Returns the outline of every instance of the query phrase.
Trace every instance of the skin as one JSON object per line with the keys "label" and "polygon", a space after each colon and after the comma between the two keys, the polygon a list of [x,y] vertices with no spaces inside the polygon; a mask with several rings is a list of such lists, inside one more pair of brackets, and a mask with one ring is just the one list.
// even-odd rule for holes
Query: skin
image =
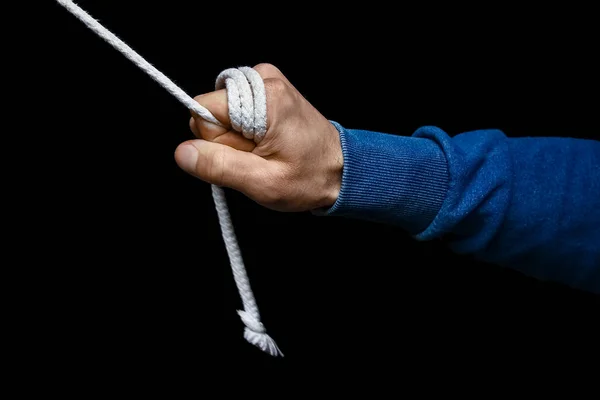
{"label": "skin", "polygon": [[299,93],[278,68],[269,64],[260,64],[254,67],[264,80],[267,98],[267,133],[261,142],[257,144],[231,129],[229,117],[226,90],[220,90],[198,96],[194,99],[209,110],[226,128],[218,126],[193,115],[190,120],[190,127],[197,139],[180,143],[175,152],[175,159],[178,166],[187,173],[209,183],[238,190],[256,202],[273,210],[289,212],[306,211],[333,205],[339,194],[342,176],[343,158],[339,134],[333,125]]}

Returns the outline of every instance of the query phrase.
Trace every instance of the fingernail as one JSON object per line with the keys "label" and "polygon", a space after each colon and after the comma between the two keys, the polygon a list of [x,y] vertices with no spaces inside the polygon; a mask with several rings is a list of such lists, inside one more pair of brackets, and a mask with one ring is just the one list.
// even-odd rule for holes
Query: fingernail
{"label": "fingernail", "polygon": [[194,145],[190,144],[184,144],[179,147],[177,154],[177,161],[180,167],[188,172],[193,172],[196,170],[196,166],[198,158],[198,151]]}

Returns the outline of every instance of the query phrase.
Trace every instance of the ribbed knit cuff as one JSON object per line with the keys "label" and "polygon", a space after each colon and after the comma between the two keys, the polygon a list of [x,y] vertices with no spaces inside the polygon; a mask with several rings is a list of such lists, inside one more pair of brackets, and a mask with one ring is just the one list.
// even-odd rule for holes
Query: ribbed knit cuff
{"label": "ribbed knit cuff", "polygon": [[331,208],[312,211],[315,215],[344,216],[401,226],[413,235],[424,230],[433,220],[440,209],[448,188],[448,171],[445,157],[439,146],[432,140],[425,138],[401,136],[363,130],[346,129],[336,122],[330,121],[339,130],[344,160],[341,189],[337,200]]}

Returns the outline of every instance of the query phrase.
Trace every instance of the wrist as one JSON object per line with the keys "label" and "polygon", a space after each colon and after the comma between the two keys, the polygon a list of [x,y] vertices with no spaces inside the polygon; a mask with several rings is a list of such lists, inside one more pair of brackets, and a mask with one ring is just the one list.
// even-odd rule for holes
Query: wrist
{"label": "wrist", "polygon": [[341,188],[343,172],[343,152],[339,133],[337,129],[333,124],[329,123],[329,129],[327,137],[330,138],[327,145],[328,151],[325,160],[324,170],[325,172],[325,185],[323,191],[322,202],[319,206],[320,208],[333,206],[338,199]]}
{"label": "wrist", "polygon": [[413,234],[423,231],[433,220],[440,209],[448,191],[449,179],[446,157],[440,146],[433,140],[423,137],[405,136],[353,129],[346,129],[334,122],[339,129],[344,160],[342,183],[338,198],[332,207],[314,213],[318,215],[345,216],[392,224],[403,227]]}

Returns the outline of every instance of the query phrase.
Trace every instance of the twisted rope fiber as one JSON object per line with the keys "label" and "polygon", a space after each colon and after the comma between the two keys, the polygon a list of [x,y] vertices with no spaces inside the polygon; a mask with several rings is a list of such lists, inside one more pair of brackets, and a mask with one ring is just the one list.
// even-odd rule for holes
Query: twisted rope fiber
{"label": "twisted rope fiber", "polygon": [[[232,128],[247,138],[259,143],[266,133],[267,119],[266,99],[264,83],[257,71],[248,67],[226,69],[217,76],[215,90],[226,88],[229,112]],[[284,356],[274,341],[267,333],[261,321],[257,304],[253,294],[233,226],[223,188],[211,184],[213,197],[224,241],[234,277],[243,305],[243,310],[237,311],[245,326],[244,339],[273,356]],[[195,101],[166,76],[93,18],[85,11],[69,0],[55,0],[80,20],[90,29],[129,59],[193,112],[205,120],[220,126],[224,126],[211,112]]]}

